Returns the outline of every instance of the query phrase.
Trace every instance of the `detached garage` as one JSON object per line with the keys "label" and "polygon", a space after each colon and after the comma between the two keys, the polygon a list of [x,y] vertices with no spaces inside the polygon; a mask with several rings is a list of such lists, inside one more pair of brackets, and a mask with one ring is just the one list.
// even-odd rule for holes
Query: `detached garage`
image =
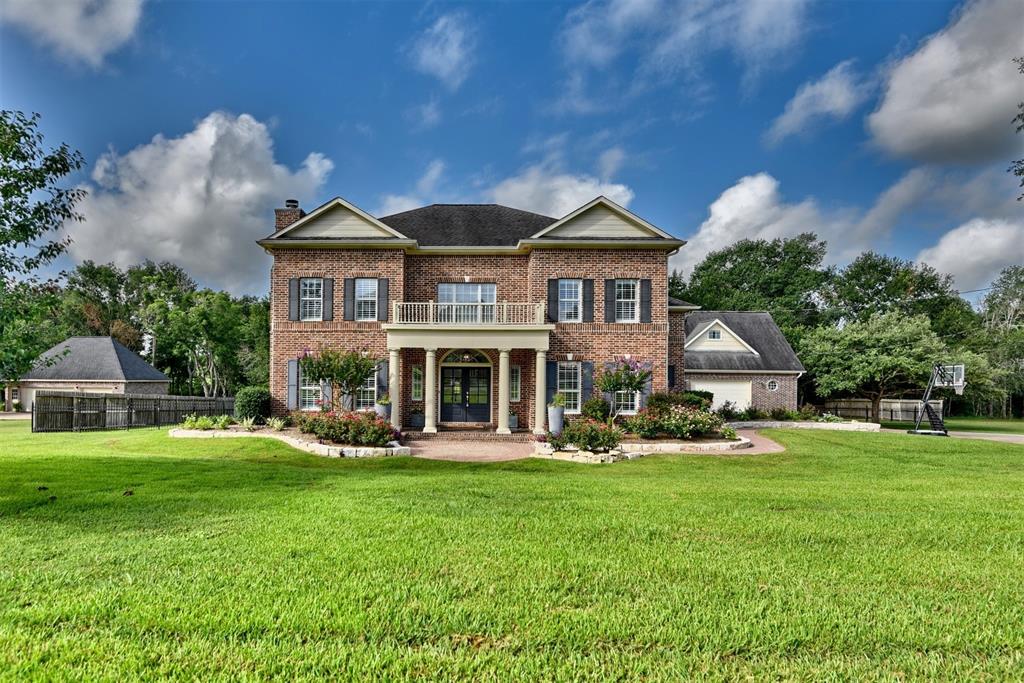
{"label": "detached garage", "polygon": [[751,406],[766,411],[780,408],[797,409],[797,380],[805,370],[770,314],[763,312],[713,311],[696,311],[688,314],[685,320],[685,338],[683,359],[685,371],[684,379],[687,389],[709,391],[714,395],[713,404],[716,408],[729,401],[741,410]]}

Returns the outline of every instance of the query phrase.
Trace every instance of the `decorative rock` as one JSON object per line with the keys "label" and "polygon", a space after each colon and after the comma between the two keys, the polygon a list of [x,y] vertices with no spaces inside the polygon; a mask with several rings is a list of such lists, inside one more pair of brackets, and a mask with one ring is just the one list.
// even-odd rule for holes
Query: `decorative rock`
{"label": "decorative rock", "polygon": [[860,422],[837,422],[793,421],[780,421],[765,420],[761,421],[753,421],[731,422],[727,424],[735,429],[769,429],[776,428],[809,429],[841,431],[878,432],[881,428],[880,424]]}
{"label": "decorative rock", "polygon": [[325,457],[370,457],[407,456],[411,455],[411,447],[402,446],[396,441],[390,442],[387,447],[347,447],[335,446],[307,441],[285,434],[263,431],[259,433],[225,430],[191,430],[174,428],[169,431],[169,436],[175,438],[240,438],[251,437],[276,439],[298,449],[317,455]]}

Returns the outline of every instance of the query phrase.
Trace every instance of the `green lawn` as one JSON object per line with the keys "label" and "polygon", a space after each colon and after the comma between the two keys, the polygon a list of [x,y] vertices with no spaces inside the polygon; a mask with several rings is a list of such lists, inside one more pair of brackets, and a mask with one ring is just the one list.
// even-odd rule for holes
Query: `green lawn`
{"label": "green lawn", "polygon": [[478,466],[403,458],[362,461],[322,459],[264,440],[172,440],[159,430],[75,435],[29,435],[26,423],[0,423],[0,679],[300,678],[347,677],[512,680],[736,678],[826,680],[873,679],[1020,679],[1024,665],[1024,446],[871,433],[773,431],[788,452],[761,456],[659,456],[602,467],[534,460]]}
{"label": "green lawn", "polygon": [[[953,431],[967,431],[1001,433],[1024,434],[1024,419],[1001,419],[974,417],[951,417],[944,420],[947,429]],[[883,422],[882,426],[886,428],[905,429],[913,429],[914,422]],[[922,428],[927,428],[927,420],[924,419]]]}

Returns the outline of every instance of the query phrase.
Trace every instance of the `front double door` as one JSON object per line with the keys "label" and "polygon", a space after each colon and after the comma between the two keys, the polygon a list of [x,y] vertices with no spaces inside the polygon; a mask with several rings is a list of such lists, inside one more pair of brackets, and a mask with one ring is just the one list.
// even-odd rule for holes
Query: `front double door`
{"label": "front double door", "polygon": [[441,404],[440,419],[444,422],[491,422],[490,399],[491,369],[487,367],[441,367]]}

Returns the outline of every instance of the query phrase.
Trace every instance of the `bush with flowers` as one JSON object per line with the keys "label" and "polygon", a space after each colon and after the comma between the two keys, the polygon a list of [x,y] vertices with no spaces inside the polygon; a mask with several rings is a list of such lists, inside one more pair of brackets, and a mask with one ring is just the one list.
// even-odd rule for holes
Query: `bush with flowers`
{"label": "bush with flowers", "polygon": [[382,447],[399,438],[400,434],[388,421],[372,412],[334,411],[326,411],[314,413],[297,413],[294,417],[295,424],[301,432],[314,434],[318,439],[344,445]]}
{"label": "bush with flowers", "polygon": [[627,431],[643,438],[655,438],[663,436],[679,439],[689,439],[716,435],[730,439],[736,438],[735,430],[727,426],[724,419],[718,414],[687,405],[671,405],[660,410],[644,409],[625,420],[624,426]]}
{"label": "bush with flowers", "polygon": [[606,422],[589,419],[584,419],[573,421],[566,425],[560,435],[548,434],[547,441],[557,450],[563,450],[570,445],[584,451],[599,452],[614,449],[620,444],[622,437],[622,431]]}

